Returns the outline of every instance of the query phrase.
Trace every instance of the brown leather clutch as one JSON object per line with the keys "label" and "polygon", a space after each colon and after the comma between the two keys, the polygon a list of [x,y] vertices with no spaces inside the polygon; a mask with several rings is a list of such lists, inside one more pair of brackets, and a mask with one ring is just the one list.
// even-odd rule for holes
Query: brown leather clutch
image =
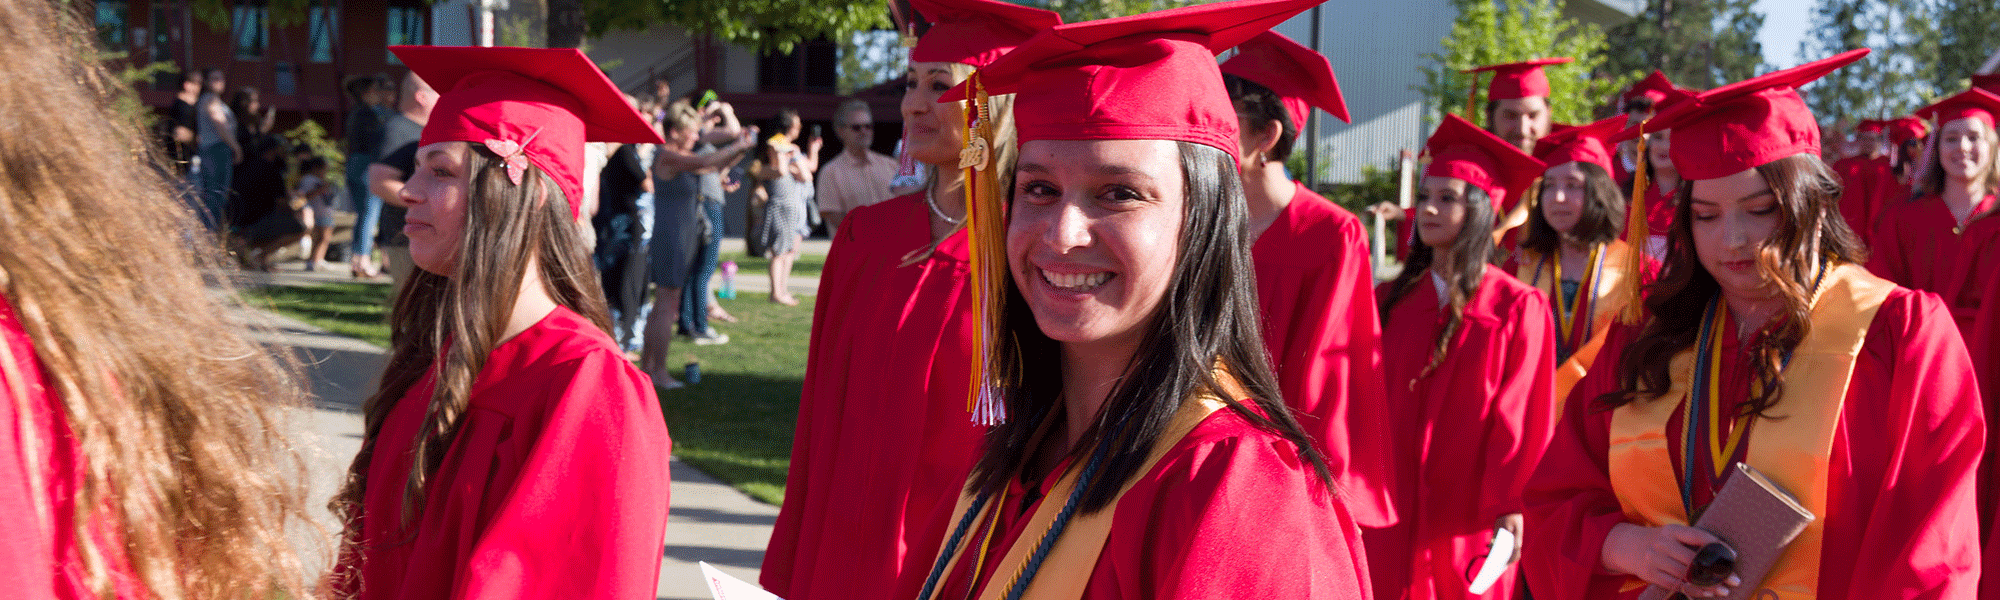
{"label": "brown leather clutch", "polygon": [[[1726,598],[1733,600],[1747,600],[1756,596],[1762,582],[1789,543],[1801,533],[1816,517],[1783,488],[1746,464],[1736,463],[1736,472],[1701,514],[1694,526],[1717,536],[1737,553],[1735,572],[1742,582]],[[1673,591],[1657,586],[1650,586],[1639,595],[1639,600],[1663,600],[1683,597]]]}

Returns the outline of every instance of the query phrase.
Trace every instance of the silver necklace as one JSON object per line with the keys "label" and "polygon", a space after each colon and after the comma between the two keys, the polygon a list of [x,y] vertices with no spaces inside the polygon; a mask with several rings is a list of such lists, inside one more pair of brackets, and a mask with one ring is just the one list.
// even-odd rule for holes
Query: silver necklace
{"label": "silver necklace", "polygon": [[932,213],[940,219],[953,226],[961,225],[965,217],[954,219],[945,214],[935,202],[933,192],[926,188],[925,197],[926,203]]}

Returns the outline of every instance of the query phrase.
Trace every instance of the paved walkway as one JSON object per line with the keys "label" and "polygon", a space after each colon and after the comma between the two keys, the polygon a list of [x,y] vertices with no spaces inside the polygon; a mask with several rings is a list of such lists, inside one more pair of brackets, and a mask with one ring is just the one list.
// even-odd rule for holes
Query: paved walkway
{"label": "paved walkway", "polygon": [[[329,513],[318,509],[334,494],[359,447],[363,431],[360,406],[371,391],[386,358],[382,348],[275,314],[257,311],[241,317],[259,330],[258,341],[289,349],[303,362],[312,392],[311,404],[289,419],[293,433],[306,454],[310,487],[309,505],[325,530],[337,533],[338,527]],[[708,600],[709,595],[695,562],[704,561],[747,581],[755,582],[778,508],[758,502],[676,459],[670,464],[673,481],[671,507],[657,593],[660,599]],[[296,285],[335,281],[351,281],[344,267],[336,271],[304,272],[300,263],[285,263],[277,274],[246,274],[240,285]],[[307,532],[300,532],[294,539],[315,556],[326,557],[326,543]],[[801,289],[795,277],[794,293],[812,294],[818,280],[808,279],[813,287]]]}

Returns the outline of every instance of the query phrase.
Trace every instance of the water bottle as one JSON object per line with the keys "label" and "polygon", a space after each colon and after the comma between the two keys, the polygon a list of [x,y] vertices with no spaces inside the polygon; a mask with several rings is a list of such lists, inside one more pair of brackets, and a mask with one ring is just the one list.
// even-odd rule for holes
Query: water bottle
{"label": "water bottle", "polygon": [[736,299],[735,278],[739,266],[733,261],[724,261],[718,266],[722,276],[722,281],[717,293],[717,297],[725,299]]}

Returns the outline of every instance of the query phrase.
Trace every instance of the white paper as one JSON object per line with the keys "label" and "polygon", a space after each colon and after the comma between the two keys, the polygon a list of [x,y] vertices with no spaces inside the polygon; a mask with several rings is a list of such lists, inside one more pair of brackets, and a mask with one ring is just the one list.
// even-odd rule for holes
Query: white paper
{"label": "white paper", "polygon": [[1469,587],[1469,592],[1475,595],[1484,594],[1494,585],[1505,572],[1514,553],[1517,543],[1516,538],[1512,531],[1504,529],[1496,529],[1489,552]]}
{"label": "white paper", "polygon": [[705,562],[698,562],[714,600],[783,600],[758,586],[741,580],[717,569]]}

